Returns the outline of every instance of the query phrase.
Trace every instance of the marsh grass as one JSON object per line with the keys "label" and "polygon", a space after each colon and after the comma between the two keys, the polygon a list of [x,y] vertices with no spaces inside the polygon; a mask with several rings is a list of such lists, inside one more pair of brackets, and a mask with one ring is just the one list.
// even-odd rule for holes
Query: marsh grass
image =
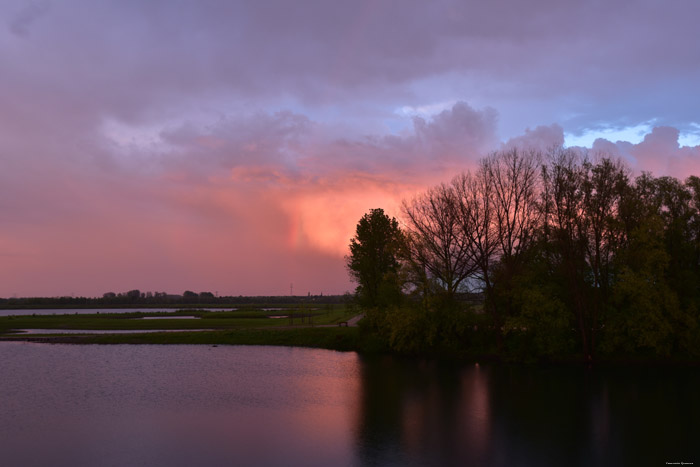
{"label": "marsh grass", "polygon": [[[289,307],[276,307],[283,310],[267,310],[248,308],[244,310],[219,312],[185,309],[172,312],[155,312],[31,315],[0,317],[0,337],[5,339],[60,343],[99,344],[192,344],[215,345],[278,345],[323,348],[335,350],[358,350],[362,345],[358,328],[336,327],[324,327],[348,320],[354,313],[344,307],[329,309],[309,309]],[[153,333],[123,334],[60,335],[60,330],[132,330],[136,331],[153,330]],[[17,329],[55,329],[57,334],[16,334]],[[166,319],[170,316],[194,316],[200,319]],[[179,330],[183,332],[156,332],[160,330]],[[157,317],[162,319],[154,320],[139,319],[146,317]],[[285,319],[271,319],[272,316],[288,317]]]}
{"label": "marsh grass", "polygon": [[111,345],[115,344],[186,345],[258,345],[318,348],[340,351],[355,351],[369,353],[389,352],[388,347],[374,335],[365,333],[358,327],[335,327],[315,327],[279,328],[257,329],[253,328],[230,330],[186,332],[159,332],[135,334],[36,335],[20,337],[6,334],[5,339],[60,344],[92,344]]}

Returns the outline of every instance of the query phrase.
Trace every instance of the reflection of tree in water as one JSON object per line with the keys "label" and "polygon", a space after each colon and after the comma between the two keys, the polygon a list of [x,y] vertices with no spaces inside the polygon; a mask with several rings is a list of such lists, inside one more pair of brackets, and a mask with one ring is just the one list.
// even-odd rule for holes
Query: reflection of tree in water
{"label": "reflection of tree in water", "polygon": [[500,366],[491,372],[491,389],[494,438],[498,440],[497,454],[502,465],[576,465],[589,455],[588,408],[589,389],[585,369],[578,367],[569,368],[525,366]]}
{"label": "reflection of tree in water", "polygon": [[552,465],[659,465],[677,460],[696,461],[700,456],[697,441],[700,437],[700,407],[696,395],[700,389],[700,376],[685,368],[653,369],[648,368],[608,369],[603,368],[518,366],[498,365],[483,367],[383,357],[361,359],[359,407],[355,432],[357,452],[361,465],[520,465],[529,466]]}
{"label": "reflection of tree in water", "polygon": [[491,372],[491,396],[494,427],[493,437],[502,446],[498,449],[505,464],[534,465],[576,465],[587,466],[624,465],[663,465],[677,456],[696,460],[700,452],[696,446],[700,435],[697,424],[700,414],[700,406],[695,402],[700,380],[687,369],[629,368],[531,367],[506,367]]}
{"label": "reflection of tree in water", "polygon": [[490,444],[489,423],[488,388],[486,376],[476,367],[460,368],[444,362],[404,360],[387,357],[363,358],[361,366],[361,392],[356,434],[359,456],[363,465],[482,465]]}
{"label": "reflection of tree in water", "polygon": [[605,453],[608,459],[619,460],[618,465],[649,465],[664,465],[668,462],[694,462],[696,466],[700,457],[700,403],[697,396],[700,391],[700,375],[695,368],[632,368],[606,369],[598,379],[604,381],[602,395],[591,409],[594,425],[592,429],[597,436],[595,440],[597,451]]}

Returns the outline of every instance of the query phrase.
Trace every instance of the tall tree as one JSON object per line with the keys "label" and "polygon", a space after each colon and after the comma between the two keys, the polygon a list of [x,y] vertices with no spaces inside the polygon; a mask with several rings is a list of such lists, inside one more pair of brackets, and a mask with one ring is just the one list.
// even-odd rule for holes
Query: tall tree
{"label": "tall tree", "polygon": [[350,254],[346,259],[346,265],[351,276],[358,285],[357,294],[362,304],[368,307],[380,307],[385,306],[396,300],[401,291],[397,278],[399,267],[398,254],[402,241],[402,235],[397,220],[386,215],[381,208],[371,210],[361,218],[356,227],[356,233],[349,243]]}
{"label": "tall tree", "polygon": [[407,225],[407,250],[409,263],[424,283],[424,291],[430,290],[430,285],[442,291],[447,299],[451,300],[467,279],[477,269],[469,248],[469,238],[462,234],[462,227],[457,193],[453,185],[440,184],[410,202],[404,202],[403,210]]}
{"label": "tall tree", "polygon": [[544,235],[548,243],[546,251],[549,268],[556,275],[564,278],[566,294],[563,298],[575,319],[580,335],[580,340],[583,352],[587,356],[592,356],[591,335],[591,325],[588,314],[590,290],[587,280],[589,276],[586,261],[586,244],[584,232],[588,230],[584,206],[584,191],[583,187],[586,177],[585,169],[580,162],[578,154],[571,150],[560,149],[550,155],[550,162],[542,168],[542,174],[544,186],[543,193]]}
{"label": "tall tree", "polygon": [[498,347],[502,346],[502,333],[503,318],[517,313],[513,294],[516,276],[521,273],[524,263],[525,253],[534,241],[540,218],[539,199],[539,179],[538,162],[540,155],[535,152],[514,148],[494,153],[483,161],[480,176],[484,178],[482,183],[490,186],[490,194],[492,198],[493,229],[496,234],[496,244],[495,255],[498,260],[496,267],[488,273],[494,278],[498,275],[498,280],[491,280],[490,292],[487,297],[487,306],[499,311],[493,315]]}
{"label": "tall tree", "polygon": [[468,172],[459,175],[453,179],[452,184],[458,203],[461,235],[465,237],[468,250],[475,266],[474,274],[469,278],[484,294],[486,298],[486,308],[498,327],[501,322],[497,308],[493,302],[493,268],[496,261],[499,242],[498,230],[495,221],[495,206],[493,190],[493,186],[488,175],[488,166],[482,161],[476,174]]}
{"label": "tall tree", "polygon": [[494,217],[500,245],[500,255],[503,263],[511,263],[527,248],[534,238],[535,229],[539,226],[539,218],[540,212],[538,202],[539,188],[538,183],[539,179],[538,162],[540,155],[532,151],[524,151],[516,148],[505,151],[495,153],[483,161],[484,167],[483,176],[487,177],[490,184],[494,202]]}
{"label": "tall tree", "polygon": [[584,211],[578,218],[586,218],[585,227],[581,229],[583,243],[585,247],[587,264],[592,277],[591,304],[588,314],[589,318],[587,324],[590,328],[590,348],[595,351],[600,321],[609,303],[614,276],[614,260],[621,247],[625,242],[623,223],[619,221],[619,212],[623,197],[629,189],[629,181],[622,163],[603,158],[596,164],[584,163],[583,202]]}

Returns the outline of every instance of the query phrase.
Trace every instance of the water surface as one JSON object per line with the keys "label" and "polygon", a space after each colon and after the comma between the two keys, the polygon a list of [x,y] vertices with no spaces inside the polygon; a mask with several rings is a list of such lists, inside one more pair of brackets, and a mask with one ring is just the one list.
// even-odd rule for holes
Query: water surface
{"label": "water surface", "polygon": [[143,345],[87,346],[0,342],[0,451],[5,465],[41,466],[146,465],[150,466],[233,465],[304,466],[521,465],[664,465],[668,462],[700,462],[697,441],[700,437],[699,378],[695,369],[590,369],[575,367],[533,367],[470,365],[383,357],[364,358],[352,353],[278,347],[223,346],[153,346]]}
{"label": "water surface", "polygon": [[[19,334],[49,334],[53,335],[72,334],[130,334],[172,332],[207,332],[218,331],[215,329],[144,329],[122,330],[100,330],[78,329],[62,329],[58,328],[52,329],[20,329],[14,330]],[[10,336],[14,336],[16,334],[10,334]]]}
{"label": "water surface", "polygon": [[[110,314],[133,313],[141,312],[142,313],[170,313],[189,308],[180,307],[178,308],[106,308],[84,309],[0,309],[0,316],[14,316],[37,315],[94,314]],[[196,308],[196,310],[215,311],[236,311],[238,308]]]}

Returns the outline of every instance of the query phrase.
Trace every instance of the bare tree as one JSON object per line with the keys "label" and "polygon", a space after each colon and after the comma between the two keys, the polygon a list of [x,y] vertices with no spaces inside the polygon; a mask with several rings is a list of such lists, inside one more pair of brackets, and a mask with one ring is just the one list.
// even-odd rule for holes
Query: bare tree
{"label": "bare tree", "polygon": [[452,186],[441,184],[409,202],[404,201],[403,207],[406,223],[408,259],[419,280],[423,282],[424,291],[429,290],[429,283],[438,287],[444,291],[448,298],[453,298],[455,293],[460,290],[465,281],[476,269],[470,250],[469,239],[463,235],[457,195],[455,190]]}
{"label": "bare tree", "polygon": [[583,184],[585,179],[584,169],[577,154],[573,151],[560,149],[550,155],[550,159],[542,170],[544,187],[543,194],[543,213],[545,217],[544,228],[546,236],[552,247],[549,251],[549,262],[553,270],[560,271],[565,278],[569,306],[573,312],[580,332],[584,353],[590,356],[590,329],[586,322],[588,303],[585,280],[586,275],[585,248],[582,237],[582,232],[587,230],[587,219],[583,216],[584,210]]}
{"label": "bare tree", "polygon": [[539,189],[538,183],[539,177],[538,167],[540,158],[539,154],[533,151],[525,151],[516,148],[505,151],[495,153],[483,161],[484,168],[482,176],[487,178],[486,183],[490,183],[494,207],[494,218],[498,235],[500,258],[505,263],[509,263],[528,247],[539,224],[540,211],[538,203]]}
{"label": "bare tree", "polygon": [[[484,249],[488,256],[488,269],[483,269],[485,278],[488,282],[486,305],[491,312],[495,326],[498,346],[502,346],[502,335],[504,318],[513,314],[515,309],[513,291],[513,281],[524,264],[524,254],[533,242],[540,222],[538,153],[515,148],[495,153],[483,160],[478,177],[481,190],[489,199],[490,223],[488,249]],[[498,282],[492,279],[498,272]],[[495,262],[497,270],[492,267]]]}
{"label": "bare tree", "polygon": [[461,232],[468,249],[469,255],[475,266],[474,272],[471,278],[480,284],[487,296],[491,296],[493,285],[492,273],[493,264],[496,260],[496,254],[499,243],[495,220],[495,207],[493,197],[493,185],[488,177],[486,165],[482,163],[475,175],[469,172],[460,174],[453,179],[452,183],[457,199]]}

